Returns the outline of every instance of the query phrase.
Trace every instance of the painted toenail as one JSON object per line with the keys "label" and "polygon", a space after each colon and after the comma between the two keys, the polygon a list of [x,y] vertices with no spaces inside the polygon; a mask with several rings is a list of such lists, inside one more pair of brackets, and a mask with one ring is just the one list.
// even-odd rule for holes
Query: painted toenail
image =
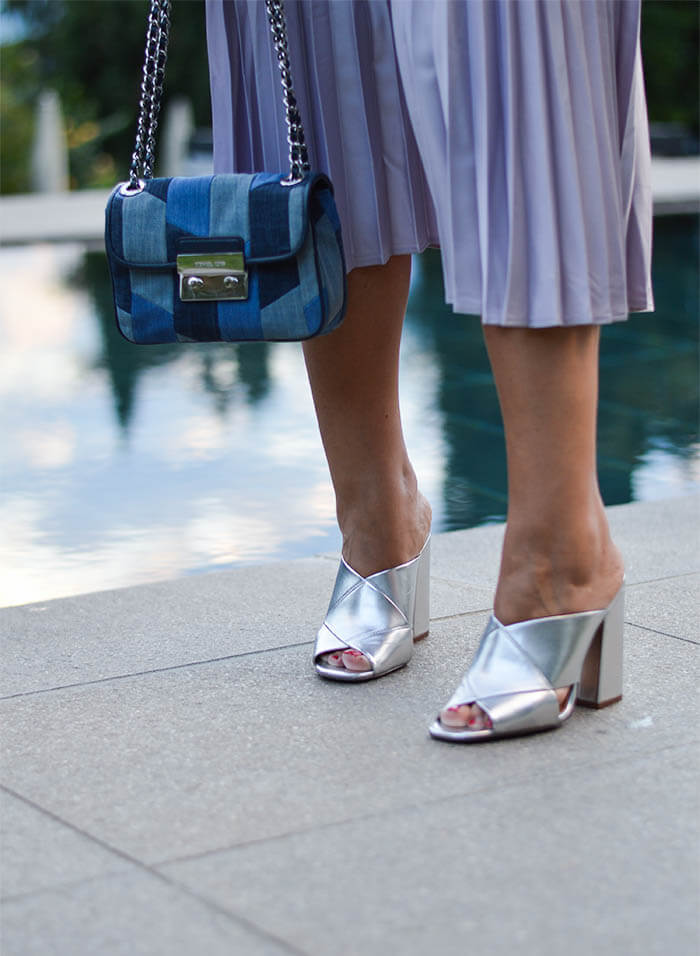
{"label": "painted toenail", "polygon": [[477,720],[475,717],[471,717],[468,721],[468,726],[473,727],[477,726]]}

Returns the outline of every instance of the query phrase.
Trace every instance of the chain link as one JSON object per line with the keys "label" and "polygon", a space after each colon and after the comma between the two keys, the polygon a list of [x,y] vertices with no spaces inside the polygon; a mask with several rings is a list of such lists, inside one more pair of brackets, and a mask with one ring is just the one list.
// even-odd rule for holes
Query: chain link
{"label": "chain link", "polygon": [[290,172],[288,178],[282,181],[289,186],[301,180],[310,167],[302,122],[294,91],[289,58],[285,15],[283,0],[265,0],[267,11],[280,72],[285,110],[285,116],[288,134]]}
{"label": "chain link", "polygon": [[[132,158],[127,191],[141,189],[141,180],[152,178],[155,161],[155,141],[163,89],[163,84],[171,22],[171,0],[151,0],[148,22],[135,146]],[[285,16],[283,0],[265,0],[274,45],[280,72],[288,136],[290,173],[282,182],[287,185],[293,185],[301,180],[310,167],[302,122],[294,91],[289,58]]]}
{"label": "chain link", "polygon": [[139,189],[139,180],[152,178],[155,159],[155,140],[161,102],[170,28],[171,0],[151,0],[148,22],[135,146],[131,163],[129,179],[129,189]]}

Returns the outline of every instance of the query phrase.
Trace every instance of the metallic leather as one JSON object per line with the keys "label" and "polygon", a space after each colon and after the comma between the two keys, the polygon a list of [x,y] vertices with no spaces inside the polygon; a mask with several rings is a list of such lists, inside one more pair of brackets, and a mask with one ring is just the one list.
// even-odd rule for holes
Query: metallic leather
{"label": "metallic leather", "polygon": [[[324,677],[345,681],[363,681],[379,677],[405,665],[412,656],[414,639],[428,632],[430,536],[419,555],[403,565],[363,577],[355,571],[342,558],[324,624],[318,632],[314,653],[314,661],[317,672]],[[320,657],[331,652],[352,648],[361,651],[373,665],[371,671],[353,672],[321,662]]]}
{"label": "metallic leather", "polygon": [[[475,703],[489,716],[493,727],[484,730],[454,729],[443,726],[439,718],[430,726],[430,734],[439,739],[464,742],[532,732],[560,726],[573,712],[582,673],[595,674],[595,690],[589,678],[585,693],[602,706],[621,697],[622,632],[624,599],[624,584],[607,609],[555,616],[504,625],[494,616],[490,618],[470,667],[444,709]],[[573,689],[562,712],[554,689],[573,684]]]}

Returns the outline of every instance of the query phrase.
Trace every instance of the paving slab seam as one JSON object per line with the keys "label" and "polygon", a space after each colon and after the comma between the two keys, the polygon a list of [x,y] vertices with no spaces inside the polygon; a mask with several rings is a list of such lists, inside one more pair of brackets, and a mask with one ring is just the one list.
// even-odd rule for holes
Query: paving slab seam
{"label": "paving slab seam", "polygon": [[[291,830],[270,836],[241,841],[201,852],[152,862],[150,866],[158,868],[209,858],[236,850],[295,838],[300,836],[366,821],[378,821],[405,812],[417,811],[423,808],[436,806],[460,798],[471,798],[489,794],[494,790],[511,789],[519,787],[533,779],[533,774],[521,774],[504,784],[500,782],[494,786],[484,786],[464,792],[455,792],[434,799],[394,806],[389,810],[380,810],[373,813],[360,814],[332,820],[322,824]],[[681,743],[670,744],[644,753],[636,752],[626,759],[622,760],[618,757],[599,762],[578,764],[576,769],[602,769],[606,767],[616,767],[641,760],[645,760],[657,755],[675,751],[684,752],[690,747],[696,747],[700,739],[692,738]],[[549,771],[548,776],[553,779],[570,774],[572,768],[566,767],[559,771]]]}
{"label": "paving slab seam", "polygon": [[[454,579],[450,577],[446,577],[439,575],[431,574],[430,578],[431,582],[436,582],[451,587],[463,589],[464,588],[476,588],[480,590],[489,590],[489,585],[478,584],[460,579]],[[489,610],[492,606],[492,604],[487,607],[484,607],[484,610]],[[493,586],[495,589],[495,582]]]}
{"label": "paving slab seam", "polygon": [[176,664],[165,667],[108,676],[91,680],[15,693],[10,695],[0,696],[0,702],[25,697],[51,693],[55,692],[134,678],[223,662],[256,655],[291,649],[298,647],[310,646],[314,641],[304,641],[267,648],[262,648],[231,655]]}
{"label": "paving slab seam", "polygon": [[[5,785],[0,784],[0,789],[53,820],[92,842],[121,860],[125,861],[163,883],[179,890],[189,897],[197,900],[208,908],[263,939],[276,944],[294,956],[308,956],[308,954],[248,919],[195,892],[190,888],[149,865],[77,826]],[[91,880],[79,881],[90,882]]]}
{"label": "paving slab seam", "polygon": [[[0,696],[0,702],[91,686],[140,677],[230,661],[253,656],[272,653],[302,647],[313,646],[314,639],[298,642],[266,648],[262,648],[209,659],[203,659],[171,665],[164,667],[111,675],[105,677],[62,685],[17,692],[13,694]],[[469,616],[482,614],[490,609],[485,609],[472,610],[430,619],[431,625]]]}
{"label": "paving slab seam", "polygon": [[[88,884],[97,880],[107,879],[121,875],[127,871],[121,870],[107,870],[102,872],[97,876],[91,876],[73,880],[53,883],[50,885],[20,893],[0,896],[0,908],[6,904],[18,902],[48,892],[61,892],[74,889],[83,885]],[[87,838],[89,839],[89,835],[83,834]]]}
{"label": "paving slab seam", "polygon": [[[158,674],[230,661],[247,657],[272,653],[312,645],[314,640],[309,640],[266,648],[262,648],[214,658],[197,660],[163,667],[112,675],[106,677],[20,692],[0,696],[0,702],[91,686]],[[633,620],[625,618],[625,625],[637,627],[647,632],[697,646],[700,642],[692,639],[679,636],[650,627]],[[492,608],[485,608],[430,618],[430,626],[486,613]]]}
{"label": "paving slab seam", "polygon": [[666,632],[632,621],[626,619],[625,624],[636,627],[647,632],[660,636],[667,637],[681,642],[688,643],[694,646],[700,646],[700,640],[695,640]]}
{"label": "paving slab seam", "polygon": [[639,580],[632,582],[626,583],[626,589],[632,589],[641,586],[650,584],[676,580],[680,580],[700,574],[700,565],[698,567],[685,571],[659,577]]}

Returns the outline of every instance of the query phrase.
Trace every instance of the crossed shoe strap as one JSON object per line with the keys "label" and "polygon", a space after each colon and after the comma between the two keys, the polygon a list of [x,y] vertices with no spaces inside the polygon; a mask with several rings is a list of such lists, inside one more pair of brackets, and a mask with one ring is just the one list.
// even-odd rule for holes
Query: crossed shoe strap
{"label": "crossed shoe strap", "polygon": [[326,618],[317,638],[315,652],[316,656],[341,649],[353,648],[363,653],[371,662],[375,671],[382,671],[406,662],[410,656],[412,648],[412,626],[401,606],[407,607],[405,576],[394,574],[392,569],[363,578],[342,560]]}
{"label": "crossed shoe strap", "polygon": [[471,665],[445,708],[475,703],[490,717],[494,731],[505,734],[554,726],[558,723],[560,710],[555,688],[577,683],[587,648],[605,612],[591,611],[582,633],[580,616],[557,616],[505,626],[492,615]]}

